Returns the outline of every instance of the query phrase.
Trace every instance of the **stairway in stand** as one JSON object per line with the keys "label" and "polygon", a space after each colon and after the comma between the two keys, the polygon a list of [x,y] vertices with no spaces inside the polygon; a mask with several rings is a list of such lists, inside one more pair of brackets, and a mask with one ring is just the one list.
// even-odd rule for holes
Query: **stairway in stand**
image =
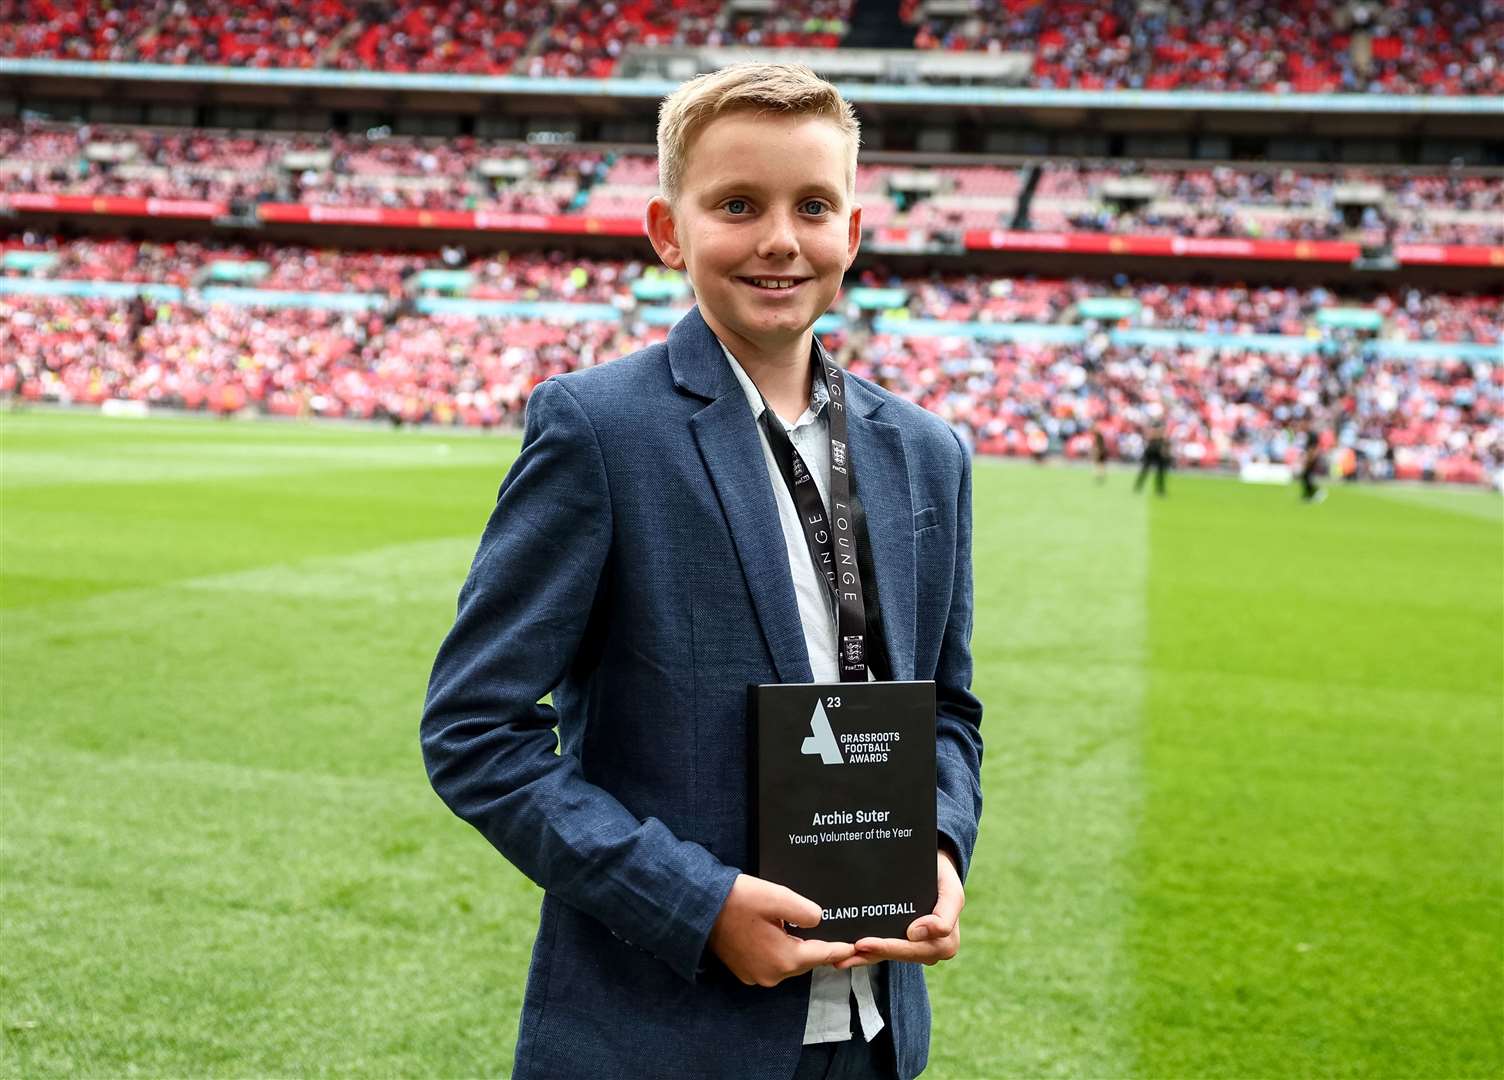
{"label": "stairway in stand", "polygon": [[900,16],[900,0],[855,0],[849,20],[849,30],[842,42],[842,47],[898,49],[913,48],[914,28],[904,23]]}

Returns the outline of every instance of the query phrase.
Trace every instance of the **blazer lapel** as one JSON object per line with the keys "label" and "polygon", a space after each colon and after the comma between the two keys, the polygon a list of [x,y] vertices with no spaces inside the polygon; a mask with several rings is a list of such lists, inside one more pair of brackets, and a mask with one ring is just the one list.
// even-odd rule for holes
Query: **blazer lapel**
{"label": "blazer lapel", "polygon": [[725,515],[744,578],[779,679],[789,683],[810,682],[812,676],[776,503],[764,464],[760,436],[742,390],[723,355],[718,342],[695,307],[677,323],[669,335],[669,361],[677,387],[711,401],[690,418],[690,428]]}
{"label": "blazer lapel", "polygon": [[882,406],[882,398],[848,377],[848,435],[856,476],[856,488],[865,512],[882,614],[884,634],[894,680],[913,679],[916,599],[916,554],[909,475],[900,428],[872,418]]}

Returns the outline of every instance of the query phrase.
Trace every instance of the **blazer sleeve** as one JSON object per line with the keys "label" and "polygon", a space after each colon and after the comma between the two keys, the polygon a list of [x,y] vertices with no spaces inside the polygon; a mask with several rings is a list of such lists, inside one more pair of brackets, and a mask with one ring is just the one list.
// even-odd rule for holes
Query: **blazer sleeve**
{"label": "blazer sleeve", "polygon": [[983,706],[971,691],[973,667],[970,645],[973,623],[972,530],[972,468],[970,455],[958,439],[954,440],[961,456],[960,480],[955,498],[956,542],[954,573],[948,611],[936,672],[937,798],[937,830],[956,860],[961,880],[965,881],[976,841],[982,808],[980,773],[982,746],[980,727]]}
{"label": "blazer sleeve", "polygon": [[419,731],[430,782],[446,804],[539,886],[604,924],[618,937],[655,955],[686,979],[694,979],[712,927],[737,874],[700,845],[679,839],[656,818],[639,819],[610,794],[584,777],[577,757],[557,752],[555,709],[539,701],[564,679],[584,639],[611,544],[612,512],[607,473],[595,429],[568,387],[551,380],[536,387],[528,403],[523,449],[504,482],[459,598],[456,622],[438,650]]}

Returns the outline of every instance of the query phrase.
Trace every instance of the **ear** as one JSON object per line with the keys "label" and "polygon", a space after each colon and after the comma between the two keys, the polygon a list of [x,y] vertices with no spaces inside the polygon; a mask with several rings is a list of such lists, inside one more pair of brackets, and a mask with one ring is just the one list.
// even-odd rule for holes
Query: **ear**
{"label": "ear", "polygon": [[677,236],[677,227],[673,214],[672,205],[661,195],[655,195],[647,205],[645,223],[649,239],[662,262],[671,269],[680,270],[685,269],[685,260]]}
{"label": "ear", "polygon": [[862,209],[861,205],[853,203],[849,217],[848,252],[846,263],[846,269],[850,268],[858,252],[861,239],[861,221]]}

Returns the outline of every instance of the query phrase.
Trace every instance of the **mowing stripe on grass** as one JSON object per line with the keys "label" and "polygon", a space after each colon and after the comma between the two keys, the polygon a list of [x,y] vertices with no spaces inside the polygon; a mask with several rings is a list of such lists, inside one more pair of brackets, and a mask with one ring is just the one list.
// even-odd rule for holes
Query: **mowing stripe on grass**
{"label": "mowing stripe on grass", "polygon": [[497,1075],[508,1064],[529,935],[515,931],[535,919],[537,898],[467,825],[445,826],[444,810],[418,770],[401,777],[332,776],[228,764],[18,746],[7,739],[3,785],[5,893],[0,1009],[0,1076],[125,1076],[409,1076]]}
{"label": "mowing stripe on grass", "polygon": [[173,588],[209,591],[267,593],[285,596],[358,598],[380,603],[421,602],[449,593],[457,596],[459,585],[478,544],[474,536],[389,545],[346,556],[315,558],[235,572],[190,578],[172,583]]}
{"label": "mowing stripe on grass", "polygon": [[1375,498],[1407,503],[1415,506],[1473,516],[1504,525],[1504,500],[1497,492],[1474,490],[1425,488],[1408,485],[1380,486],[1375,485],[1356,488],[1342,488],[1342,498]]}
{"label": "mowing stripe on grass", "polygon": [[1138,903],[1133,945],[1141,980],[1138,1025],[1141,1072],[1153,1076],[1497,1076],[1501,1068],[1501,873],[1501,709],[1504,588],[1500,531],[1484,518],[1336,492],[1324,506],[1303,506],[1288,492],[1183,477],[1153,515],[1150,596],[1151,678],[1146,713],[1145,808],[1138,853]]}
{"label": "mowing stripe on grass", "polygon": [[[1,479],[8,489],[104,484],[117,485],[142,485],[176,481],[221,480],[302,475],[340,470],[391,469],[428,469],[457,456],[447,443],[426,441],[406,446],[383,448],[364,445],[295,444],[280,447],[251,443],[226,445],[212,444],[198,447],[191,458],[185,458],[182,446],[143,447],[132,442],[95,445],[86,458],[75,450],[6,451]],[[464,460],[474,463],[502,456],[497,442],[464,441]]]}
{"label": "mowing stripe on grass", "polygon": [[1147,560],[1145,503],[1129,494],[1122,474],[1099,487],[1088,473],[981,461],[975,471],[976,689],[986,706],[982,842],[970,879],[959,961],[930,969],[936,1004],[931,1076],[1118,1077],[1132,1071],[1132,971],[1126,949],[1133,845],[1140,800],[1139,728],[1143,695],[1144,593]]}
{"label": "mowing stripe on grass", "polygon": [[60,600],[9,613],[5,622],[19,631],[77,623],[98,628],[103,625],[133,622],[140,608],[161,602],[164,591],[173,590],[268,594],[305,597],[339,597],[385,603],[432,599],[445,590],[456,594],[477,544],[474,538],[464,537],[395,544],[342,556],[322,556],[228,572],[175,579],[145,588],[124,588],[75,600]]}
{"label": "mowing stripe on grass", "polygon": [[470,538],[397,544],[341,557],[316,557],[282,565],[181,579],[163,584],[5,611],[5,667],[26,676],[6,680],[6,716],[25,721],[25,739],[93,751],[140,755],[152,751],[166,756],[335,773],[406,772],[422,777],[416,729],[429,664],[454,610],[454,598],[475,545]]}

